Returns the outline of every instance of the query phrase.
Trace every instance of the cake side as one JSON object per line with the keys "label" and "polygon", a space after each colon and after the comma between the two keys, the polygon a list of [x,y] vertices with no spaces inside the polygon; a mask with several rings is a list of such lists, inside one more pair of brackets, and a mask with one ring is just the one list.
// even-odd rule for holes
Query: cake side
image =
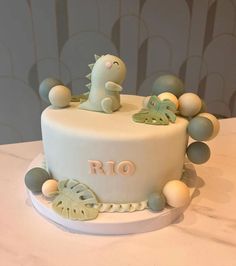
{"label": "cake side", "polygon": [[[101,113],[90,112],[78,109],[78,103],[72,104],[69,108],[63,109],[54,109],[49,107],[43,112],[41,121],[44,150],[49,172],[55,178],[59,180],[70,178],[76,179],[90,187],[96,194],[100,202],[111,203],[127,203],[138,202],[146,200],[151,193],[155,191],[161,192],[162,188],[169,180],[180,179],[182,172],[188,136],[186,132],[188,121],[183,118],[177,118],[176,123],[165,126],[155,126],[136,123],[132,121],[132,115],[141,109],[144,98],[139,96],[121,95],[122,108],[111,116]],[[102,164],[100,169],[93,169],[92,163]],[[133,168],[126,172],[124,170],[125,168]]]}

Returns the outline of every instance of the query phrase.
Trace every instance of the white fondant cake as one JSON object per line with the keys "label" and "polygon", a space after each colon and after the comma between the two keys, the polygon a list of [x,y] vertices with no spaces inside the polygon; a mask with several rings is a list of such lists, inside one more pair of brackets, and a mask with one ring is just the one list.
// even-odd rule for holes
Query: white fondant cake
{"label": "white fondant cake", "polygon": [[149,195],[154,192],[161,192],[163,187],[169,180],[180,179],[182,172],[188,138],[187,131],[188,122],[185,118],[177,117],[176,122],[168,125],[160,125],[156,126],[140,123],[135,123],[132,119],[132,115],[138,112],[142,107],[144,98],[139,96],[121,95],[121,101],[122,105],[119,111],[109,114],[98,112],[93,112],[79,109],[79,102],[71,103],[68,108],[56,109],[51,106],[44,110],[41,120],[44,149],[47,165],[49,172],[54,178],[59,180],[66,179],[76,179],[85,184],[94,192],[101,203],[133,203],[147,200]]}

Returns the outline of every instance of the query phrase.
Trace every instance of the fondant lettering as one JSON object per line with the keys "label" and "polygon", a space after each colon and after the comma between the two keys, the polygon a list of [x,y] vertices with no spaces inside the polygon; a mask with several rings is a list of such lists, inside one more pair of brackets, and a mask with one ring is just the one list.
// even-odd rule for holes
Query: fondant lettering
{"label": "fondant lettering", "polygon": [[90,168],[90,174],[97,174],[104,175],[105,173],[103,169],[103,165],[102,162],[101,162],[97,160],[88,160],[88,161]]}
{"label": "fondant lettering", "polygon": [[102,175],[113,176],[116,174],[118,174],[124,176],[131,176],[134,174],[135,170],[135,164],[132,162],[127,160],[119,162],[117,166],[117,168],[115,162],[111,160],[104,163],[104,166],[103,163],[101,161],[95,160],[88,160],[89,166],[89,173],[93,175]]}
{"label": "fondant lettering", "polygon": [[124,176],[129,176],[133,175],[135,171],[135,167],[133,163],[130,161],[123,161],[119,163],[117,169],[118,173]]}

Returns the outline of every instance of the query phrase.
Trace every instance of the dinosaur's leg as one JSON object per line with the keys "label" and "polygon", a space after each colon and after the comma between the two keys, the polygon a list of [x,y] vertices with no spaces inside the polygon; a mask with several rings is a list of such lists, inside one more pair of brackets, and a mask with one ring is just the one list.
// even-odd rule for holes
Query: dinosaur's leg
{"label": "dinosaur's leg", "polygon": [[102,108],[105,113],[111,113],[113,112],[112,105],[112,99],[107,97],[103,99],[101,103]]}

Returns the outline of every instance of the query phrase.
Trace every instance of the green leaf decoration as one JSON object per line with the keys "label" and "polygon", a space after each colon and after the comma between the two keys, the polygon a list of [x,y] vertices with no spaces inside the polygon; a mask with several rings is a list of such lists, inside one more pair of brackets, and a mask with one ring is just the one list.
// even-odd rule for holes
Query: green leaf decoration
{"label": "green leaf decoration", "polygon": [[78,95],[72,95],[71,100],[71,102],[80,102],[81,103],[87,100],[89,95],[89,92],[86,92],[86,93]]}
{"label": "green leaf decoration", "polygon": [[134,122],[150,124],[155,125],[168,125],[170,120],[173,124],[176,120],[176,114],[175,116],[176,111],[176,107],[174,103],[169,100],[165,100],[161,101],[157,96],[153,95],[150,99],[147,105],[147,108],[142,109],[139,113],[134,114],[133,117]]}
{"label": "green leaf decoration", "polygon": [[53,210],[58,214],[64,218],[74,220],[78,220],[82,221],[94,219],[98,216],[99,210],[98,208],[95,208],[98,202],[94,193],[85,185],[74,179],[66,179],[68,180],[63,180],[59,182],[58,187],[58,196],[53,200],[52,205]]}

